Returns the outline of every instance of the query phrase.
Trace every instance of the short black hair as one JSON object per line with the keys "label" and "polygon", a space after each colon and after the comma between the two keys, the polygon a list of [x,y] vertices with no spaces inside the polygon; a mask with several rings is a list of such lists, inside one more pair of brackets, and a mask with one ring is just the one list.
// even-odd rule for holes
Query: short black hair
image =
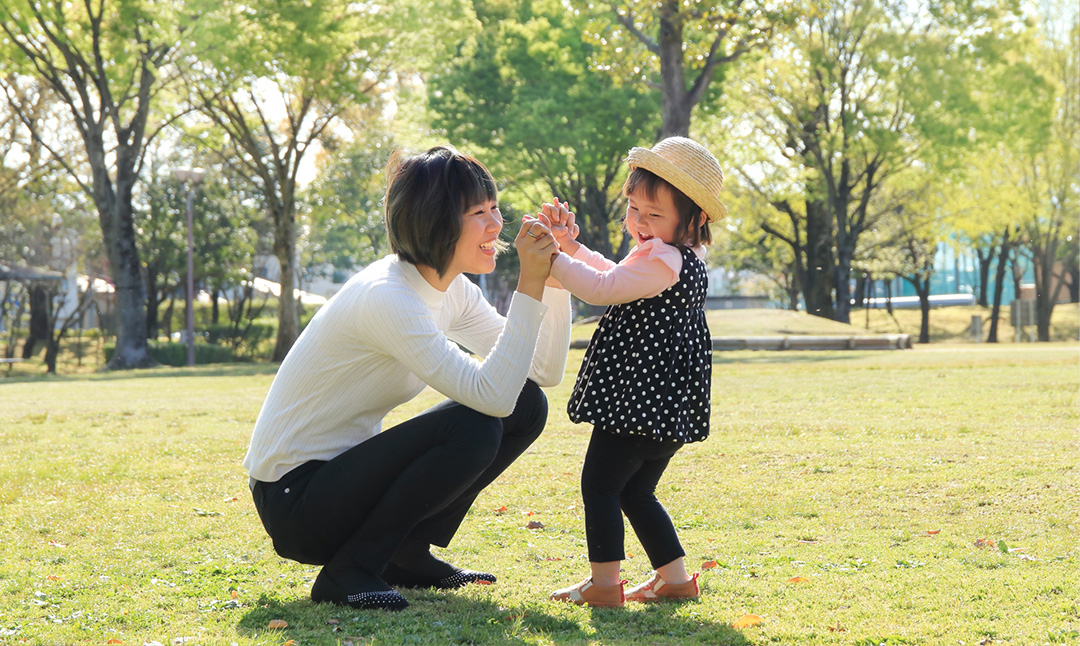
{"label": "short black hair", "polygon": [[424,153],[410,156],[392,155],[387,167],[387,188],[385,200],[385,222],[391,250],[407,262],[433,267],[441,277],[448,268],[461,233],[464,210],[469,207],[497,197],[497,187],[489,171],[477,160],[447,145],[433,147]]}
{"label": "short black hair", "polygon": [[712,244],[712,237],[707,217],[702,221],[703,209],[676,187],[654,173],[640,167],[632,170],[623,187],[623,195],[628,197],[640,187],[647,199],[655,201],[659,190],[664,187],[671,192],[678,215],[678,224],[674,244],[692,247]]}

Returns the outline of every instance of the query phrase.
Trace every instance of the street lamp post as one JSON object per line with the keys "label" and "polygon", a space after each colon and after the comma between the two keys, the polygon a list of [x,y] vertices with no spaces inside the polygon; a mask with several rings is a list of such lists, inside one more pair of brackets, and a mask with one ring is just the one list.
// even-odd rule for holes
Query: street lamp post
{"label": "street lamp post", "polygon": [[193,240],[193,204],[194,190],[205,176],[205,170],[197,168],[178,168],[173,171],[174,177],[187,186],[186,206],[187,248],[186,305],[186,320],[187,366],[194,366],[194,285]]}

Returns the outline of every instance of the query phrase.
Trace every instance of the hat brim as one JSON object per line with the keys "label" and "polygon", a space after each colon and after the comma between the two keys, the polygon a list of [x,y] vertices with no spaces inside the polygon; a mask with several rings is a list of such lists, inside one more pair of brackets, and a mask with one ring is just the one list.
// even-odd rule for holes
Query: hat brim
{"label": "hat brim", "polygon": [[640,147],[633,147],[627,157],[627,161],[631,169],[640,168],[647,170],[668,182],[694,201],[705,212],[708,222],[715,222],[727,217],[727,210],[725,206],[716,196],[711,194],[704,186],[690,175],[663,157],[648,149]]}

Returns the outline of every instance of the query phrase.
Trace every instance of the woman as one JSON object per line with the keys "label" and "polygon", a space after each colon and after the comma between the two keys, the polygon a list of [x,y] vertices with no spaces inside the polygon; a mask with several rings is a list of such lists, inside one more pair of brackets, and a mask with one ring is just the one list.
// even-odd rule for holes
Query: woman
{"label": "woman", "polygon": [[[409,604],[392,586],[452,588],[476,581],[494,582],[493,574],[460,569],[431,555],[430,544],[447,547],[477,494],[501,473],[536,439],[546,422],[547,400],[538,385],[556,385],[563,376],[569,341],[569,292],[545,286],[556,245],[548,229],[538,220],[525,221],[515,241],[521,267],[517,288],[505,319],[496,312],[463,274],[493,272],[503,220],[497,204],[495,183],[483,164],[449,147],[437,147],[389,166],[384,217],[393,254],[371,265],[351,279],[312,319],[281,365],[258,417],[244,465],[249,470],[255,506],[277,552],[285,558],[323,566],[311,590],[312,600],[356,607],[400,610]],[[450,399],[409,420],[383,431],[382,420],[391,409],[415,397],[428,385]]]}

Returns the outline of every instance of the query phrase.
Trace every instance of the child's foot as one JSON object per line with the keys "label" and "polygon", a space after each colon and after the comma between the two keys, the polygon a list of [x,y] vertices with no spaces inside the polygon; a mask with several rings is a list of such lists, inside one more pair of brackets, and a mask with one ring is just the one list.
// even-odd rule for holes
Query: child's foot
{"label": "child's foot", "polygon": [[379,577],[362,570],[342,570],[330,572],[325,567],[317,577],[311,589],[311,599],[317,603],[329,603],[361,609],[381,609],[395,611],[408,607],[409,603],[401,594],[394,590]]}
{"label": "child's foot", "polygon": [[623,587],[626,581],[621,581],[617,584],[603,586],[594,584],[591,577],[571,587],[554,591],[551,595],[551,600],[559,600],[572,602],[578,605],[587,604],[592,607],[623,607],[625,599]]}
{"label": "child's foot", "polygon": [[682,583],[674,584],[664,581],[657,572],[649,581],[637,585],[626,592],[625,598],[626,602],[652,602],[664,600],[680,600],[695,599],[699,597],[700,591],[697,581],[698,573],[693,574],[690,580]]}
{"label": "child's foot", "polygon": [[384,580],[395,587],[452,589],[476,582],[487,584],[493,583],[497,580],[493,574],[458,568],[424,551],[421,555],[412,555],[407,562],[396,561],[387,565],[382,575]]}

